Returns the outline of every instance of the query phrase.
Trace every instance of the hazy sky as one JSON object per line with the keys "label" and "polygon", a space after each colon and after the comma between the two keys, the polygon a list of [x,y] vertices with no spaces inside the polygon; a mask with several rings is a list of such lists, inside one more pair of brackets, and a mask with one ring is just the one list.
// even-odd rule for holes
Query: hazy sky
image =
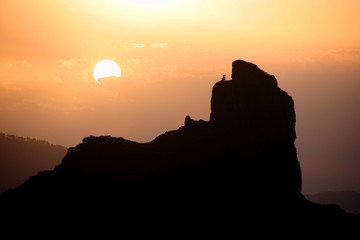
{"label": "hazy sky", "polygon": [[[356,0],[205,0],[33,0],[0,0],[0,132],[42,139],[69,147],[79,144],[83,137],[91,135],[112,135],[142,142],[148,141],[167,130],[178,129],[187,114],[196,119],[209,120],[211,89],[214,83],[220,80],[223,74],[231,75],[231,62],[237,58],[255,63],[263,70],[276,76],[280,87],[294,98],[297,117],[297,137],[296,144],[303,173],[304,192],[351,189],[360,191],[360,13],[360,1]],[[93,79],[92,72],[95,64],[102,59],[110,59],[118,63],[122,71],[121,78],[100,79],[101,85]]]}

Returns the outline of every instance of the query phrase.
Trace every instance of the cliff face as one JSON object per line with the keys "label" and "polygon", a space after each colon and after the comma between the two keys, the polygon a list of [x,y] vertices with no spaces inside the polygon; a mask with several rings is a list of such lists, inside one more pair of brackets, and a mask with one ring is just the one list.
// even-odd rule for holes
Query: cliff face
{"label": "cliff face", "polygon": [[[72,205],[74,200],[80,200],[81,204],[91,201],[92,207],[111,202],[117,206],[125,206],[129,214],[143,210],[156,209],[157,213],[169,212],[180,214],[190,214],[201,211],[203,219],[210,215],[210,219],[228,217],[233,214],[250,215],[262,213],[283,214],[288,217],[310,215],[325,219],[329,214],[321,215],[325,210],[306,201],[301,194],[301,172],[294,144],[295,138],[295,114],[293,99],[278,87],[275,77],[263,72],[256,65],[239,60],[233,63],[232,80],[217,82],[213,88],[210,121],[196,121],[187,116],[184,125],[177,130],[166,132],[148,143],[139,143],[109,136],[85,138],[81,144],[70,149],[60,165],[56,166],[54,170],[39,173],[14,190],[6,192],[0,199],[0,205],[5,206],[18,201],[32,201],[38,203],[62,204],[68,206]],[[343,212],[335,208],[329,215],[343,216]]]}

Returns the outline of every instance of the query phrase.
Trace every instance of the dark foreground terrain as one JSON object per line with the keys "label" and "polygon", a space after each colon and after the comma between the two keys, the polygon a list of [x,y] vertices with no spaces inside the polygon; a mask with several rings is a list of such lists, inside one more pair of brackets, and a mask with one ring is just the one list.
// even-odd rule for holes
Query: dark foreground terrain
{"label": "dark foreground terrain", "polygon": [[223,80],[215,84],[212,91],[210,121],[194,120],[187,116],[184,125],[177,130],[166,132],[148,143],[139,143],[120,138],[108,136],[84,138],[83,142],[74,148],[70,148],[62,162],[51,171],[43,171],[30,178],[21,186],[2,195],[0,199],[0,207],[5,212],[17,212],[32,211],[38,214],[45,212],[51,217],[77,214],[98,220],[111,216],[117,221],[135,222],[142,221],[149,225],[161,224],[179,226],[185,223],[189,223],[208,226],[209,229],[222,226],[237,231],[243,227],[245,223],[260,228],[273,224],[276,229],[282,229],[286,224],[294,226],[299,230],[324,225],[331,232],[342,226],[349,230],[355,229],[359,222],[359,217],[346,212],[336,205],[322,205],[313,203],[305,199],[301,193],[301,171],[294,143],[296,137],[294,104],[292,98],[284,91],[279,88],[275,77],[266,73],[253,64],[241,60],[233,61],[232,80],[227,81]]}

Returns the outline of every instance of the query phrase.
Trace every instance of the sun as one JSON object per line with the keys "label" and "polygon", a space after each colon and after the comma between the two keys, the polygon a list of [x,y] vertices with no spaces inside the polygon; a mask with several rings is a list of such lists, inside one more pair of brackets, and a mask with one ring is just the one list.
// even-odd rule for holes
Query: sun
{"label": "sun", "polygon": [[97,81],[101,78],[112,77],[120,77],[121,75],[121,70],[117,63],[111,60],[100,60],[95,66],[93,72],[94,79]]}

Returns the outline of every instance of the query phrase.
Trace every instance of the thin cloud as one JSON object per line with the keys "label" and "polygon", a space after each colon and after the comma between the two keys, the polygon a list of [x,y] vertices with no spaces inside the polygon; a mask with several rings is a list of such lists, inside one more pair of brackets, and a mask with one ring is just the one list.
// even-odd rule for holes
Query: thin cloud
{"label": "thin cloud", "polygon": [[7,62],[4,66],[6,68],[10,68],[14,65],[10,62]]}
{"label": "thin cloud", "polygon": [[69,59],[61,59],[59,60],[60,66],[69,70],[70,71],[64,71],[60,77],[56,79],[56,82],[60,82],[68,84],[75,88],[79,83],[89,82],[93,82],[92,72],[94,64],[93,60],[89,58],[73,58]]}
{"label": "thin cloud", "polygon": [[141,62],[140,61],[140,59],[138,58],[133,58],[135,59],[131,59],[130,62],[137,63]]}
{"label": "thin cloud", "polygon": [[69,69],[73,69],[74,67],[85,66],[89,66],[94,65],[94,61],[92,59],[88,58],[72,58],[70,59],[60,59],[59,62],[62,67]]}
{"label": "thin cloud", "polygon": [[153,43],[155,44],[151,44],[151,47],[155,48],[159,48],[166,49],[169,47],[168,44],[169,43]]}
{"label": "thin cloud", "polygon": [[145,46],[145,44],[139,43],[132,43],[132,45],[136,48],[144,48]]}
{"label": "thin cloud", "polygon": [[26,67],[30,67],[33,65],[31,63],[26,60],[23,60],[21,63]]}

